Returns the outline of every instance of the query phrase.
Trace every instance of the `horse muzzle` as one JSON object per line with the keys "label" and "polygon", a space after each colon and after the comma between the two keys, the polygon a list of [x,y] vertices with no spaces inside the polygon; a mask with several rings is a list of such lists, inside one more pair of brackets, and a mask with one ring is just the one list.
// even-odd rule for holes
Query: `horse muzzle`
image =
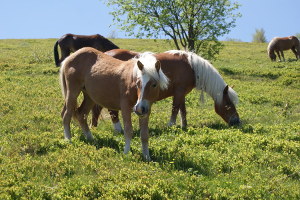
{"label": "horse muzzle", "polygon": [[230,125],[228,126],[238,126],[242,123],[241,122],[239,118],[240,117],[233,116],[235,117],[231,117],[228,124]]}
{"label": "horse muzzle", "polygon": [[149,113],[149,109],[150,105],[148,101],[146,100],[141,100],[143,101],[139,101],[134,107],[134,111],[139,117],[143,117],[145,116]]}

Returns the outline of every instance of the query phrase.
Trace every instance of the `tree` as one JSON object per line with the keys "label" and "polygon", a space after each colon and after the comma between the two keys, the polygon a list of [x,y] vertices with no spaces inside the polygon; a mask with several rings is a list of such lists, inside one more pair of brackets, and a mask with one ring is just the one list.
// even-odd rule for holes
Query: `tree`
{"label": "tree", "polygon": [[114,16],[114,20],[119,25],[121,29],[127,32],[129,36],[134,36],[140,38],[145,37],[149,38],[152,37],[157,38],[163,34],[172,39],[177,49],[181,49],[182,48],[199,53],[204,57],[211,59],[220,51],[222,45],[217,39],[217,38],[230,32],[230,29],[235,26],[236,18],[240,16],[240,14],[234,12],[240,6],[236,2],[232,3],[228,0],[104,0],[108,6],[115,6],[115,10],[110,13]]}
{"label": "tree", "polygon": [[265,35],[265,32],[263,28],[259,29],[256,29],[255,34],[254,32],[252,42],[261,43],[263,43],[267,42]]}

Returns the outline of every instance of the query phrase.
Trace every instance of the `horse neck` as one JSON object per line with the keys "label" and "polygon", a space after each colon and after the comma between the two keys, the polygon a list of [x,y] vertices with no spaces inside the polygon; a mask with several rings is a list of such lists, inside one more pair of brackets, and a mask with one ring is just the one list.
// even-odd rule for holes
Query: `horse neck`
{"label": "horse neck", "polygon": [[195,74],[196,89],[199,90],[205,91],[207,93],[212,97],[215,102],[219,103],[222,101],[223,95],[223,91],[226,85],[225,81],[223,79],[217,70],[206,60],[200,57],[195,54],[191,53],[188,59],[193,70],[194,70]]}
{"label": "horse neck", "polygon": [[276,38],[273,38],[268,45],[268,48],[267,48],[269,56],[271,53],[274,53],[275,46],[278,40],[277,36]]}
{"label": "horse neck", "polygon": [[120,48],[111,41],[104,37],[100,35],[98,35],[98,38],[100,38],[100,41],[105,49],[105,51],[108,51],[114,49],[118,49]]}

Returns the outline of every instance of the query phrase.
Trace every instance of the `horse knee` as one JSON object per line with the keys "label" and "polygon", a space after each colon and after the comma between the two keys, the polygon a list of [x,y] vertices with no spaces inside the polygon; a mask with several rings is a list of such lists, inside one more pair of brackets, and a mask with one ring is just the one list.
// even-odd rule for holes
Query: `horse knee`
{"label": "horse knee", "polygon": [[142,144],[148,144],[149,140],[149,136],[148,131],[147,133],[143,133],[145,134],[141,133],[141,137],[140,135],[141,139]]}
{"label": "horse knee", "polygon": [[63,118],[64,115],[66,111],[66,105],[64,103],[64,106],[61,112],[61,117]]}

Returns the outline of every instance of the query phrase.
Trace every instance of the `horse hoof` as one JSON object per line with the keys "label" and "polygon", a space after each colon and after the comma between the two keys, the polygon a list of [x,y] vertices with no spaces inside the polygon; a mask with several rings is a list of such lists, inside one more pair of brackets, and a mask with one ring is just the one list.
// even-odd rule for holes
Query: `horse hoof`
{"label": "horse hoof", "polygon": [[114,128],[115,132],[119,133],[123,133],[123,129],[120,122],[116,122],[118,123],[114,123]]}
{"label": "horse hoof", "polygon": [[149,162],[151,162],[151,159],[149,155],[147,155],[143,157],[144,159],[144,161]]}

